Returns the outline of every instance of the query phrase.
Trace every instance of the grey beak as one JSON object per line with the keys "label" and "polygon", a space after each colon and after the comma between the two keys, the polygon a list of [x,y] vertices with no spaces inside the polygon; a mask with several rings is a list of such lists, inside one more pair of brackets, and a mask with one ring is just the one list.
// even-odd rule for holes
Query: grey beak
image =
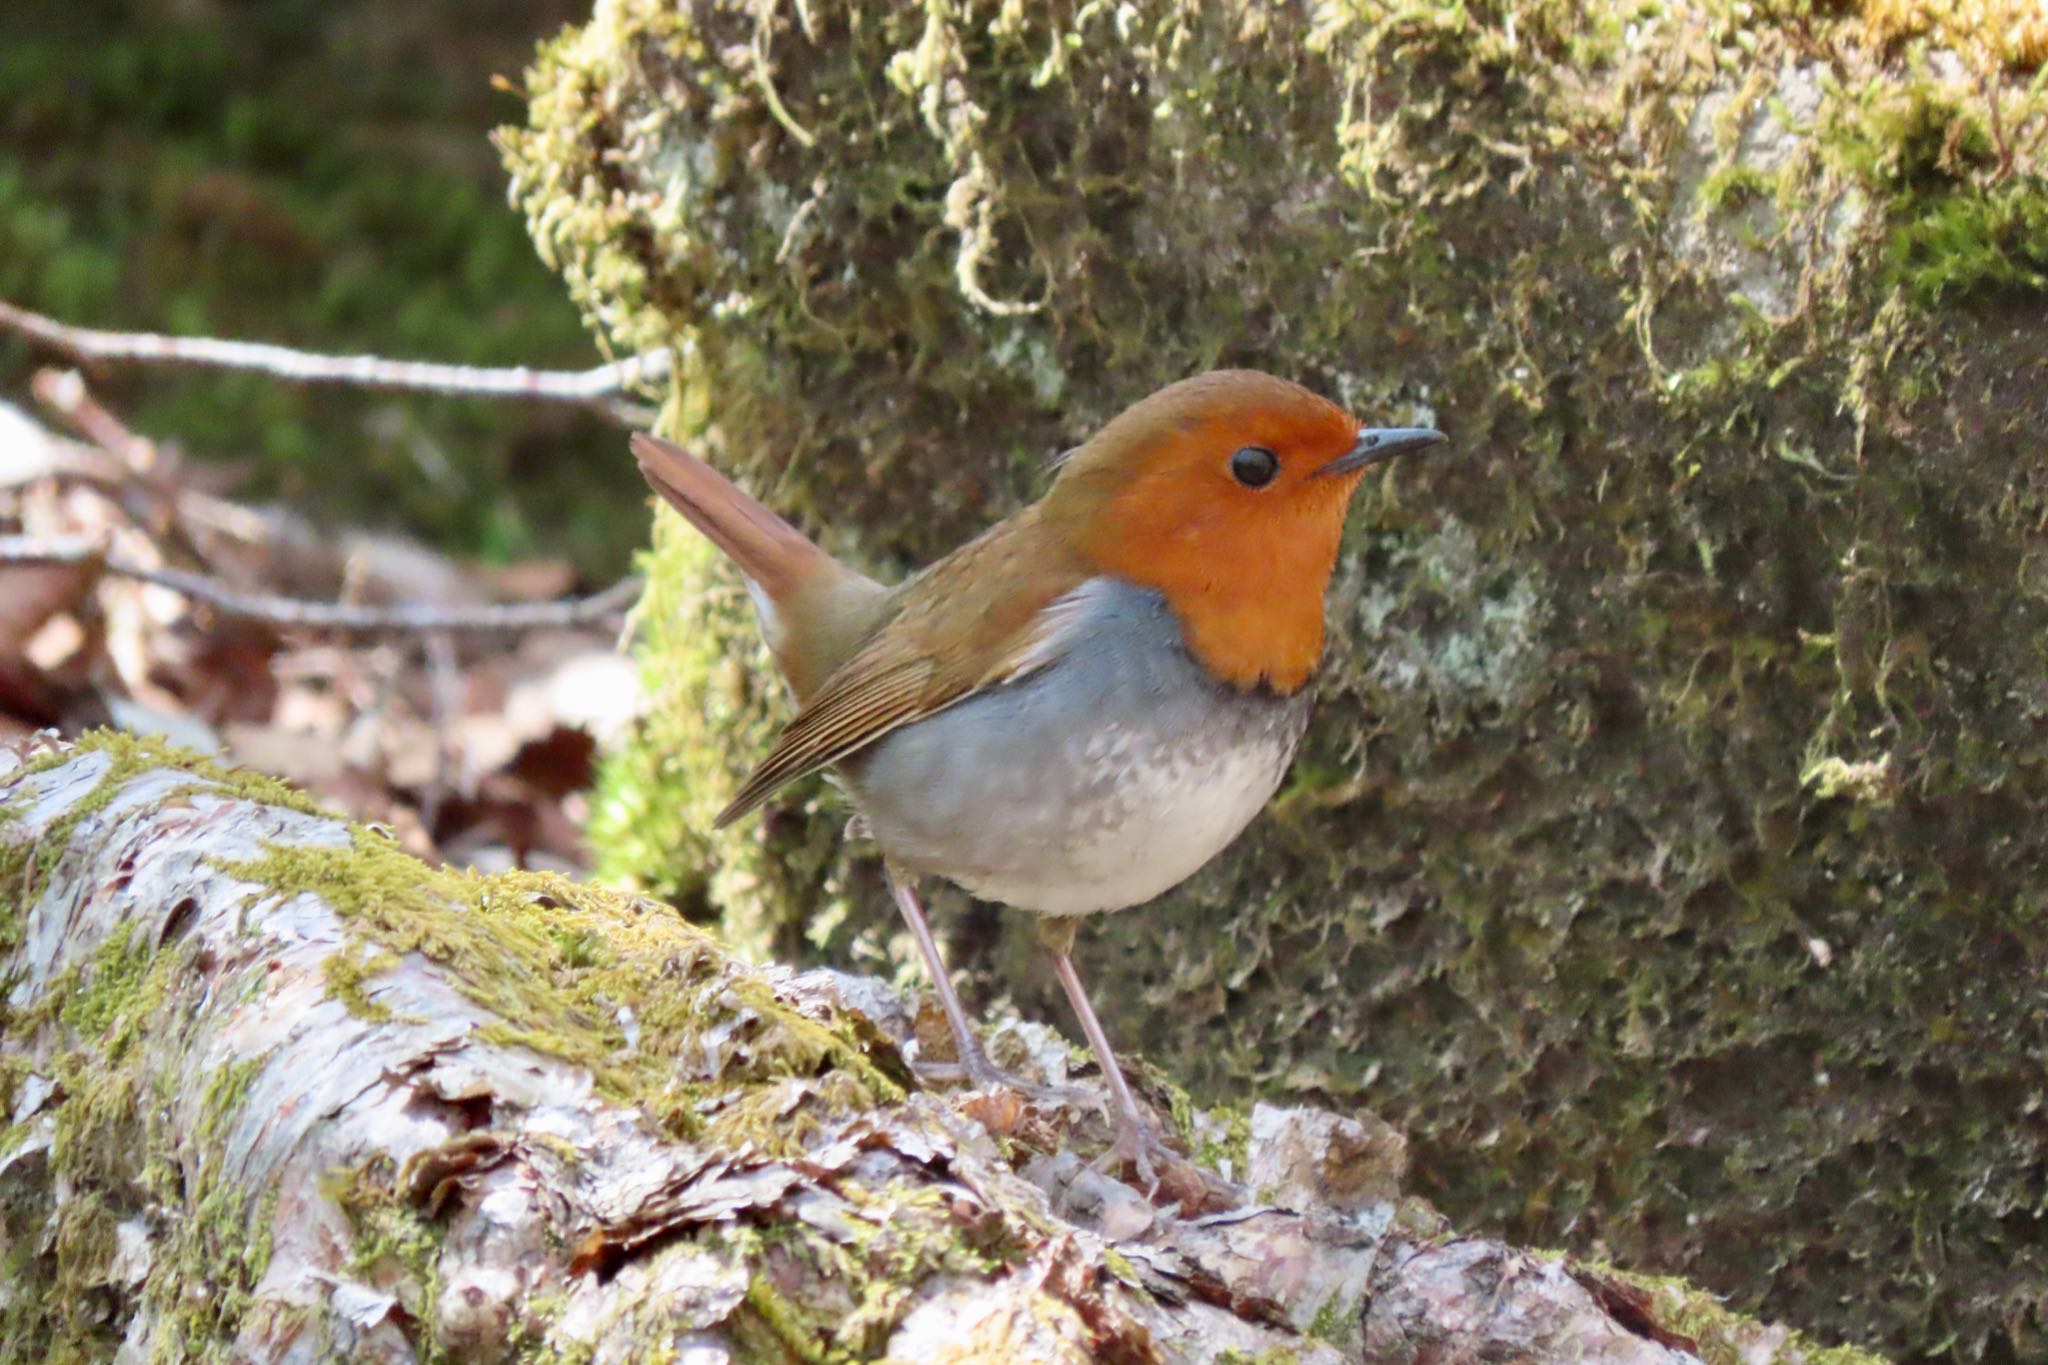
{"label": "grey beak", "polygon": [[1367,428],[1360,431],[1356,443],[1350,451],[1317,469],[1314,476],[1338,475],[1352,472],[1407,452],[1442,443],[1447,439],[1443,433],[1430,428]]}

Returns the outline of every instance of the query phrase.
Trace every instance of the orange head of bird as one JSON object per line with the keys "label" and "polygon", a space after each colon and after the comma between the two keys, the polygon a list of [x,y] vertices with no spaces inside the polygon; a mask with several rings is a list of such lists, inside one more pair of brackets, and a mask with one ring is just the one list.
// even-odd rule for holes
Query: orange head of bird
{"label": "orange head of bird", "polygon": [[1320,659],[1324,633],[1323,597],[1335,561],[1351,494],[1369,467],[1396,454],[1441,442],[1442,433],[1422,428],[1366,428],[1340,408],[1297,384],[1255,371],[1210,372],[1170,385],[1124,411],[1067,458],[1045,502],[1045,513],[1094,569],[1161,591],[1175,613],[1195,657],[1220,681],[1244,690],[1264,685],[1284,695],[1303,687]]}

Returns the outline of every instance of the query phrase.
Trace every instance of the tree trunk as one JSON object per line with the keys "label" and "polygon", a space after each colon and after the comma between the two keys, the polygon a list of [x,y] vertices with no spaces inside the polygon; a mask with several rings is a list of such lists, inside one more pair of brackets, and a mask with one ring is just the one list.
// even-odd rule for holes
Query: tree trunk
{"label": "tree trunk", "polygon": [[[877,981],[746,965],[665,906],[544,875],[479,876],[429,868],[278,785],[128,739],[96,735],[78,746],[0,755],[0,906],[8,983],[0,1062],[11,1121],[0,1156],[6,1283],[0,1290],[0,1346],[5,1359],[910,1361],[1804,1360],[1808,1349],[1792,1335],[1727,1315],[1688,1290],[1449,1234],[1428,1206],[1399,1195],[1404,1143],[1375,1118],[1261,1107],[1245,1122],[1199,1113],[1187,1123],[1206,1159],[1256,1189],[1258,1201],[1211,1200],[1199,1214],[1154,1206],[1083,1163],[1104,1136],[1094,1114],[915,1088],[898,1050],[903,1006]],[[1068,1050],[1047,1032],[1018,1028],[1037,1061],[1057,1071]]]}

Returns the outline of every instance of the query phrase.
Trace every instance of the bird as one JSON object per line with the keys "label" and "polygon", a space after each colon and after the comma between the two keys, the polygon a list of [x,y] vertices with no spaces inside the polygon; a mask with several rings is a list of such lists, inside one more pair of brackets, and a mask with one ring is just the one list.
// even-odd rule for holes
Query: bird
{"label": "bird", "polygon": [[1109,1089],[1115,1134],[1104,1158],[1152,1180],[1154,1157],[1173,1160],[1160,1132],[1137,1103],[1071,958],[1079,918],[1145,904],[1184,880],[1233,841],[1276,792],[1305,730],[1325,637],[1325,599],[1353,491],[1374,466],[1447,439],[1431,427],[1369,427],[1303,385],[1256,370],[1220,369],[1181,379],[1132,404],[1062,456],[1047,492],[905,581],[889,587],[842,562],[707,463],[674,443],[638,432],[630,444],[649,487],[734,562],[743,576],[767,647],[795,702],[794,715],[713,822],[722,828],[753,812],[786,784],[833,769],[881,854],[885,879],[935,985],[965,1078],[978,1087],[1018,1083],[986,1057],[948,975],[917,893],[923,878],[943,878],[977,897],[1029,912]]}

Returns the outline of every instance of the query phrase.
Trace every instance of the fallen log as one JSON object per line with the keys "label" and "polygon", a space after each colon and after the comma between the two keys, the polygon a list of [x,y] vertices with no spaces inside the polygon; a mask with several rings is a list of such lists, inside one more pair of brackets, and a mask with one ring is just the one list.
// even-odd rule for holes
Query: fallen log
{"label": "fallen log", "polygon": [[[130,738],[103,734],[0,753],[0,1090],[10,1122],[0,1143],[0,1357],[116,1360],[1061,1361],[1811,1360],[1815,1349],[1794,1334],[1733,1316],[1687,1288],[1453,1234],[1429,1207],[1400,1193],[1404,1142],[1376,1118],[1261,1106],[1246,1118],[1178,1111],[1200,1161],[1250,1193],[1162,1208],[1086,1165],[1103,1135],[1099,1116],[1010,1096],[923,1091],[900,1053],[911,1015],[881,982],[747,965],[665,905],[546,874],[484,876],[427,867],[280,784]],[[1050,1031],[1018,1025],[998,1043],[1057,1074],[1069,1052]]]}

